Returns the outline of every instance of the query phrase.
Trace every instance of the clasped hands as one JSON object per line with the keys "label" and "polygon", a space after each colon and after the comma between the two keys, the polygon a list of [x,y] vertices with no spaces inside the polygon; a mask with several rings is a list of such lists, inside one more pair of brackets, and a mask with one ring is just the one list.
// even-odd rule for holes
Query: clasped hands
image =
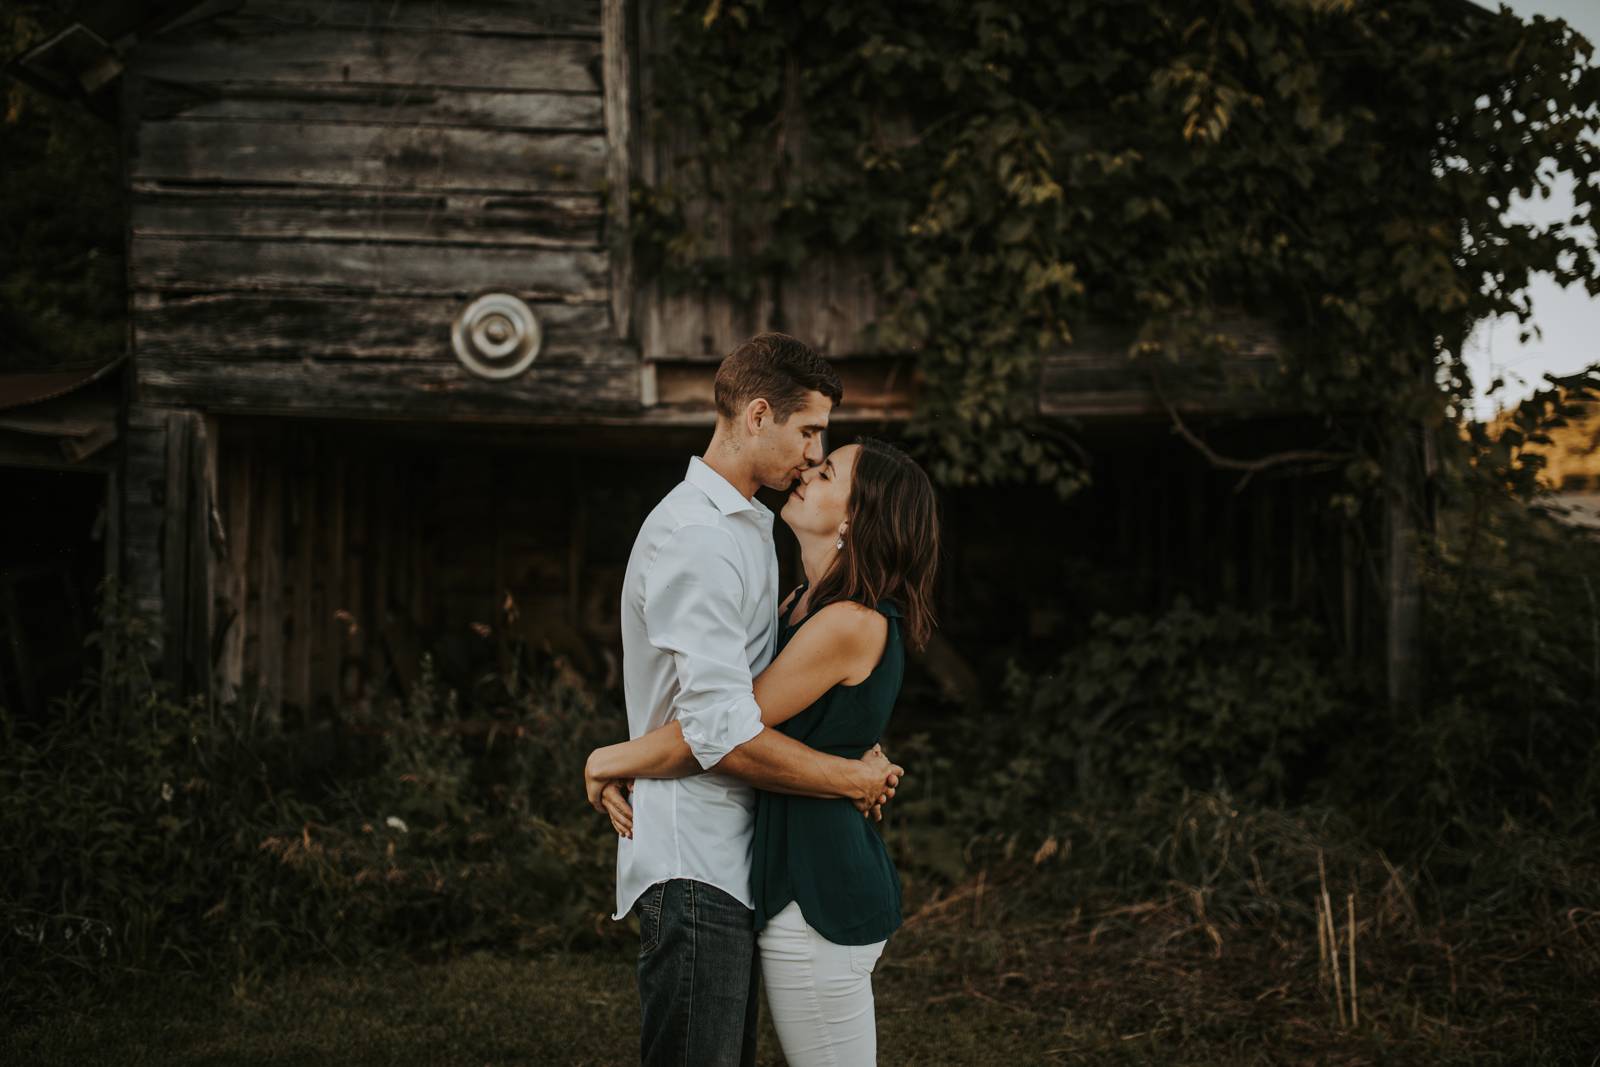
{"label": "clasped hands", "polygon": [[[879,745],[875,744],[856,761],[860,766],[851,785],[852,793],[848,798],[864,816],[881,822],[883,808],[895,795],[905,769],[889,761]],[[585,772],[585,787],[587,799],[591,806],[608,817],[619,837],[632,838],[633,812],[628,798],[634,783],[634,779],[606,779],[595,777],[586,763]]]}

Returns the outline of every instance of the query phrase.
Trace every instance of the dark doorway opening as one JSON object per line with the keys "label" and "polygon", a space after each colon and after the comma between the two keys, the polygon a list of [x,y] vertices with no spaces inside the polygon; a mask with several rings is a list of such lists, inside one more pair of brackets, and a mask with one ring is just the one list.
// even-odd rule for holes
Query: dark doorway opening
{"label": "dark doorway opening", "polygon": [[85,640],[95,624],[97,588],[104,577],[107,485],[105,473],[0,467],[0,497],[8,520],[0,524],[0,706],[36,719],[83,678],[90,659]]}

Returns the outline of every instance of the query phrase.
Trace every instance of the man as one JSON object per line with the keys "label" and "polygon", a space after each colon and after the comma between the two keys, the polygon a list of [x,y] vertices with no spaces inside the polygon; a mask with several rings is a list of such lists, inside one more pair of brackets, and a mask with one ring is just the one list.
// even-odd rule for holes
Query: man
{"label": "man", "polygon": [[625,573],[622,608],[624,690],[632,738],[675,719],[704,774],[674,779],[639,779],[632,794],[633,836],[619,838],[616,919],[636,911],[641,931],[638,978],[641,1007],[641,1061],[645,1064],[752,1065],[755,1058],[759,974],[749,882],[755,803],[753,788],[851,799],[863,812],[891,793],[901,771],[875,751],[856,761],[825,755],[762,725],[751,682],[773,657],[777,638],[778,576],[771,511],[753,498],[760,486],[783,490],[823,457],[823,433],[843,391],[836,373],[807,344],[772,332],[744,342],[723,361],[714,380],[717,425],[704,459],[692,458],[685,478],[652,511],[639,532]]}

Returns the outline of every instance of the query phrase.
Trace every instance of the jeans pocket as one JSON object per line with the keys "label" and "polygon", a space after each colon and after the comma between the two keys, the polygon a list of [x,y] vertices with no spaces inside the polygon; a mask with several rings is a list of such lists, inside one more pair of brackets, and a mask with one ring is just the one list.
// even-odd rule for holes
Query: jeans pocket
{"label": "jeans pocket", "polygon": [[855,945],[849,946],[849,963],[853,972],[861,976],[869,976],[873,973],[875,966],[886,946],[887,941],[866,945]]}
{"label": "jeans pocket", "polygon": [[646,956],[658,946],[661,934],[661,909],[665,887],[665,883],[657,883],[646,890],[635,904],[640,930],[640,957]]}

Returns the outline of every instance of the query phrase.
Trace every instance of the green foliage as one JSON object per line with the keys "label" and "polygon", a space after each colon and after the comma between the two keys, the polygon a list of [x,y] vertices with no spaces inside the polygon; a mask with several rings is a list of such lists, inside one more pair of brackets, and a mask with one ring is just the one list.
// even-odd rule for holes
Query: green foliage
{"label": "green foliage", "polygon": [[1229,609],[1203,612],[1182,600],[1162,615],[1095,616],[1087,636],[1041,672],[1012,668],[1001,700],[989,715],[943,723],[938,729],[884,742],[896,759],[913,772],[895,805],[890,833],[897,851],[919,874],[942,881],[958,881],[981,854],[1033,847],[1051,835],[1071,836],[1080,843],[1079,868],[1125,888],[1126,876],[1147,877],[1150,857],[1171,834],[1173,811],[1204,795],[1260,810],[1305,800],[1330,748],[1346,736],[1345,723],[1368,700],[1356,687],[1339,684],[1340,671],[1312,626]]}
{"label": "green foliage", "polygon": [[[124,251],[126,215],[117,127],[90,114],[81,104],[55,100],[11,80],[4,88],[4,114],[0,118],[0,193],[0,351],[0,363],[13,368],[104,361],[124,351],[126,322]],[[22,2],[0,15],[0,59],[9,59],[39,42],[63,22],[60,13],[38,3]]]}
{"label": "green foliage", "polygon": [[671,3],[653,105],[684,151],[669,185],[635,190],[639,261],[671,286],[746,294],[760,276],[781,280],[828,251],[881,263],[879,344],[916,354],[923,384],[915,428],[943,482],[962,485],[1031,477],[1069,492],[1085,478],[1061,429],[1035,417],[1039,356],[1066,346],[1083,322],[1123,324],[1137,333],[1129,359],[1204,379],[1230,347],[1215,320],[1241,311],[1279,324],[1287,338],[1282,396],[1311,413],[1335,415],[1344,446],[1375,452],[1374,423],[1422,419],[1436,426],[1471,391],[1459,354],[1470,326],[1489,314],[1528,315],[1527,280],[1539,270],[1600,293],[1600,258],[1580,217],[1571,230],[1545,232],[1504,216],[1511,197],[1547,188],[1558,173],[1578,176],[1578,216],[1595,203],[1596,143],[1589,114],[1600,94],[1588,43],[1561,23],[1489,13],[1466,21],[1458,9],[1426,0],[1377,4],[1237,0],[1209,5],[1051,0],[1022,4],[933,0],[923,3]]}
{"label": "green foliage", "polygon": [[1340,709],[1340,698],[1314,628],[1304,623],[1286,624],[1229,609],[1204,614],[1182,600],[1161,616],[1095,617],[1088,638],[1071,649],[1047,672],[1036,676],[1015,669],[1006,687],[1014,712],[1025,725],[1024,764],[1013,768],[1022,777],[1085,797],[1175,796],[1186,789],[1219,789],[1257,800],[1281,800],[1294,792],[1295,775]]}
{"label": "green foliage", "polygon": [[1594,401],[1600,369],[1553,381],[1493,426],[1473,424],[1459,447],[1445,451],[1438,487],[1443,500],[1436,535],[1425,545],[1424,600],[1428,701],[1398,716],[1396,744],[1379,749],[1395,757],[1382,796],[1397,795],[1396,821],[1421,823],[1416,835],[1524,820],[1580,833],[1600,827],[1600,719],[1594,712],[1600,700],[1600,546],[1590,534],[1553,520],[1548,509],[1561,506],[1537,481],[1544,459],[1529,446],[1550,443],[1549,433],[1577,413],[1577,403]]}
{"label": "green foliage", "polygon": [[613,884],[614,836],[581,799],[581,766],[589,747],[616,739],[622,719],[560,667],[521,662],[517,685],[480,686],[480,695],[495,696],[468,717],[428,669],[408,701],[383,708],[365,723],[366,737],[348,738],[337,778],[328,778],[326,750],[342,743],[324,730],[288,731],[250,714],[247,705],[211,708],[175,700],[148,679],[141,621],[113,606],[113,647],[99,684],[57,707],[46,723],[26,723],[0,709],[0,951],[9,965],[0,977],[0,1000],[22,1010],[84,976],[153,968],[226,969],[245,974],[311,955],[348,961],[396,952],[438,953],[480,946],[531,950],[603,937]]}

